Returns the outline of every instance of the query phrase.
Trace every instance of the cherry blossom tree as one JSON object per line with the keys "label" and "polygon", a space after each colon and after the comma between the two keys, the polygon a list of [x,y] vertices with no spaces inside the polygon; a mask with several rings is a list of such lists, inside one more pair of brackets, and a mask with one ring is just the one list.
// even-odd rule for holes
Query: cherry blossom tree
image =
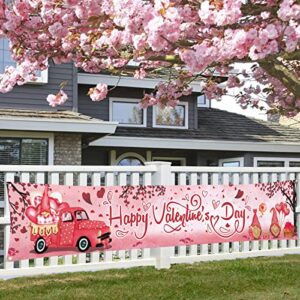
{"label": "cherry blossom tree", "polygon": [[[0,92],[9,92],[16,84],[20,85],[34,78],[36,72],[45,69],[51,60],[56,64],[73,62],[75,66],[89,73],[107,72],[120,76],[133,76],[139,79],[147,77],[159,77],[163,79],[150,94],[145,94],[141,102],[143,108],[151,105],[176,106],[180,97],[191,93],[190,83],[195,80],[202,83],[204,92],[209,99],[219,99],[222,95],[230,93],[230,89],[240,87],[242,92],[235,96],[243,107],[251,106],[261,107],[261,101],[266,101],[272,112],[292,116],[300,112],[300,83],[299,76],[300,4],[299,0],[24,0],[6,1],[0,0],[0,26],[2,36],[9,39],[13,59],[17,62],[17,67],[8,67],[1,77]],[[89,94],[93,101],[103,100],[109,91],[108,87],[100,82],[96,87],[90,89]],[[55,95],[49,95],[47,100],[51,106],[63,104],[67,98],[62,89]],[[235,70],[234,63],[253,63],[251,69]],[[219,81],[222,76],[228,77],[227,86],[220,85]],[[256,84],[244,85],[251,77],[255,79]]]}

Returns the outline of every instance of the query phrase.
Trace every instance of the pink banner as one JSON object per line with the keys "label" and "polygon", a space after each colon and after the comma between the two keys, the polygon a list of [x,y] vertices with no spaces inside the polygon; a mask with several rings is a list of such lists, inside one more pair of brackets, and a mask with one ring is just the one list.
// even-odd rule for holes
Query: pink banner
{"label": "pink banner", "polygon": [[95,187],[44,185],[25,183],[8,183],[8,191],[11,220],[10,246],[8,252],[8,260],[15,260],[62,255],[108,249],[112,250],[171,246],[269,239],[295,239],[294,213],[296,202],[295,181],[285,181],[265,184],[241,185],[161,186],[131,186]]}

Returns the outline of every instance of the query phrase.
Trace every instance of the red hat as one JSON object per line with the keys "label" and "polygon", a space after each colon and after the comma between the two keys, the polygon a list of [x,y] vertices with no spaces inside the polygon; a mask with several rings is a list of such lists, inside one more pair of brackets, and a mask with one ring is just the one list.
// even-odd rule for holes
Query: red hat
{"label": "red hat", "polygon": [[41,200],[41,212],[47,211],[45,212],[50,212],[50,203],[48,193],[48,185],[45,185],[45,189]]}

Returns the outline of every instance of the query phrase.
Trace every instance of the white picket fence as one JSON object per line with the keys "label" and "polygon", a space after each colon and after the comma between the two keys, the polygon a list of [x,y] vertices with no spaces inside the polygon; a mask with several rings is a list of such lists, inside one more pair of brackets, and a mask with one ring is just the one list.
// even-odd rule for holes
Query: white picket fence
{"label": "white picket fence", "polygon": [[[148,162],[145,166],[135,167],[105,166],[26,166],[0,165],[0,178],[5,178],[0,184],[0,209],[4,210],[0,219],[0,225],[3,229],[3,246],[1,252],[3,259],[2,269],[0,269],[0,278],[5,278],[43,274],[82,271],[92,271],[117,268],[125,268],[141,266],[154,266],[158,268],[167,268],[176,263],[190,263],[202,261],[230,259],[263,256],[270,256],[300,253],[300,240],[260,241],[205,244],[199,245],[167,247],[151,249],[108,251],[103,252],[99,251],[88,254],[83,253],[75,255],[58,256],[11,262],[6,259],[6,255],[9,242],[10,226],[10,220],[8,200],[4,186],[5,182],[19,181],[23,182],[91,186],[137,185],[141,184],[148,185],[170,185],[227,184],[246,184],[262,182],[274,182],[280,180],[297,179],[297,210],[298,238],[300,234],[300,183],[300,168],[262,168],[194,167],[171,167],[169,162]],[[1,188],[4,193],[1,198]]]}

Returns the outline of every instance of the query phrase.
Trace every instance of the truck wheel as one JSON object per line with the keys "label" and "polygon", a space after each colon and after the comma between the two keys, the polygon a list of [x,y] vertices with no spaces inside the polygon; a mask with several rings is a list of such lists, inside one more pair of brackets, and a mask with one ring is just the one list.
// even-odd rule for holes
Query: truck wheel
{"label": "truck wheel", "polygon": [[46,240],[45,242],[44,238],[40,237],[40,239],[39,237],[35,244],[35,251],[40,254],[41,253],[45,252],[47,249]]}
{"label": "truck wheel", "polygon": [[90,246],[90,240],[89,242],[88,238],[84,237],[81,237],[78,241],[77,246],[79,250],[79,251],[84,252],[88,250]]}

